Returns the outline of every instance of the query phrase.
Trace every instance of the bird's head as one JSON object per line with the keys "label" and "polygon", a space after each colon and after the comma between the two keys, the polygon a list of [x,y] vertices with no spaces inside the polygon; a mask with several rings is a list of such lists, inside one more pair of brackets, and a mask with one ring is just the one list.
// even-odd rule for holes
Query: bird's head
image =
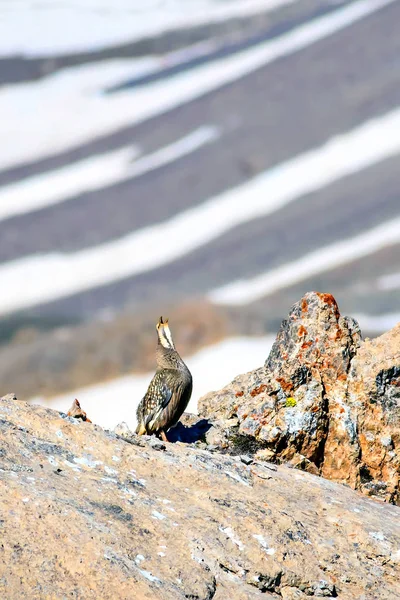
{"label": "bird's head", "polygon": [[171,349],[175,349],[174,343],[172,337],[169,327],[168,323],[168,319],[163,320],[161,316],[156,326],[158,335],[158,339],[159,343],[165,348]]}

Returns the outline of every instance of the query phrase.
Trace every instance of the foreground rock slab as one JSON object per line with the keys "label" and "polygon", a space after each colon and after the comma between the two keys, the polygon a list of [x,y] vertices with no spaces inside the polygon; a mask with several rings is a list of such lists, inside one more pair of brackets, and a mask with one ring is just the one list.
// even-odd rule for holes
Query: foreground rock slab
{"label": "foreground rock slab", "polygon": [[287,319],[283,321],[269,356],[263,366],[249,373],[239,376],[221,391],[208,394],[199,401],[199,414],[213,422],[214,426],[207,434],[207,442],[232,452],[237,445],[252,444],[252,451],[257,451],[268,460],[286,462],[336,481],[345,483],[368,494],[393,503],[400,503],[400,357],[400,325],[375,340],[363,340],[357,322],[351,318],[341,316],[335,300],[330,294],[310,292],[292,307]]}
{"label": "foreground rock slab", "polygon": [[345,487],[304,472],[240,457],[218,454],[180,443],[150,444],[150,440],[131,435],[129,442],[92,424],[61,415],[57,412],[3,398],[0,402],[0,597],[12,600],[47,598],[165,600],[194,599],[205,600],[334,597],[350,600],[397,599],[399,595],[400,559],[400,508],[376,502]]}

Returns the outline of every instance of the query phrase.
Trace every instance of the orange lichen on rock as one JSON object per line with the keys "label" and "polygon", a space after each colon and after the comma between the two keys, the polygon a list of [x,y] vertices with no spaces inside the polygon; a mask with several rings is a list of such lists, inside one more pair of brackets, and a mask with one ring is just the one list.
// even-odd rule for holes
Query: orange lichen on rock
{"label": "orange lichen on rock", "polygon": [[253,389],[250,393],[251,396],[254,397],[264,392],[267,388],[268,387],[264,384],[261,385]]}
{"label": "orange lichen on rock", "polygon": [[298,336],[301,337],[307,335],[307,329],[303,326],[305,325],[300,325],[299,329],[298,330]]}
{"label": "orange lichen on rock", "polygon": [[[299,455],[312,462],[316,470],[325,477],[351,485],[369,495],[400,504],[400,411],[400,324],[388,333],[374,340],[363,341],[358,323],[349,317],[341,317],[332,294],[310,292],[293,306],[288,317],[283,322],[264,367],[240,377],[240,388],[247,390],[237,411],[240,433],[268,446],[270,460],[285,461]],[[212,417],[216,406],[219,420],[223,424],[225,403],[225,418],[229,417],[233,397],[238,402],[230,385],[223,390],[208,396],[206,402],[200,400],[199,409],[203,416]],[[296,398],[296,406],[287,405],[287,396]],[[261,399],[251,400],[262,391],[264,395]],[[229,432],[224,438],[229,440]]]}

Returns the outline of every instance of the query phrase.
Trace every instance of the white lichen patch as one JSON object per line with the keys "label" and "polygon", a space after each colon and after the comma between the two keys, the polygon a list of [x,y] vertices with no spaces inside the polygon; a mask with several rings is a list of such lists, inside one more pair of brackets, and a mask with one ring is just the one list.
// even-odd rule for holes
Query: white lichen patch
{"label": "white lichen patch", "polygon": [[249,483],[238,475],[238,474],[228,471],[225,471],[225,474],[236,481],[237,481],[243,485],[244,485],[247,487],[249,487]]}
{"label": "white lichen patch", "polygon": [[30,501],[30,499],[26,497],[27,498],[23,498],[22,501],[22,502],[26,503]]}
{"label": "white lichen patch", "polygon": [[139,569],[139,572],[148,580],[152,582],[162,583],[161,582],[161,580],[151,574],[151,572]]}
{"label": "white lichen patch", "polygon": [[74,457],[74,462],[80,465],[89,467],[90,468],[94,468],[98,466],[99,465],[103,464],[102,461],[97,461],[92,459],[91,456],[86,456],[82,457]]}
{"label": "white lichen patch", "polygon": [[67,460],[64,460],[64,464],[69,467],[73,469],[73,470],[78,472],[80,471],[80,467],[75,464],[74,464]]}
{"label": "white lichen patch", "polygon": [[49,456],[51,457],[48,457],[48,461],[52,466],[57,467],[58,465],[58,464],[54,457],[53,456]]}
{"label": "white lichen patch", "polygon": [[300,430],[305,429],[307,430],[305,426],[305,413],[296,407],[289,407],[285,409],[284,418],[287,430],[289,434],[298,433]]}
{"label": "white lichen patch", "polygon": [[347,403],[340,399],[336,398],[336,399],[340,405],[341,409],[339,413],[339,418],[342,422],[343,428],[346,432],[349,438],[350,442],[354,443],[357,439],[357,431],[355,423],[351,417],[350,412],[350,408]]}
{"label": "white lichen patch", "polygon": [[114,462],[120,462],[121,459],[118,457],[114,455],[113,454],[112,459]]}
{"label": "white lichen patch", "polygon": [[369,532],[369,535],[374,539],[381,542],[385,541],[385,538],[383,532],[377,531],[379,532]]}
{"label": "white lichen patch", "polygon": [[[110,483],[118,483],[118,480],[114,478],[106,477],[102,477],[101,480],[102,481]],[[101,491],[100,489],[99,491]]]}
{"label": "white lichen patch", "polygon": [[385,447],[390,448],[392,447],[393,443],[391,435],[384,435],[386,436],[382,436],[380,439],[381,444]]}
{"label": "white lichen patch", "polygon": [[64,437],[62,432],[61,430],[57,430],[56,432],[56,436],[60,438],[63,438]]}
{"label": "white lichen patch", "polygon": [[219,530],[225,534],[236,546],[238,546],[239,550],[243,550],[244,549],[244,545],[241,541],[235,534],[232,528],[231,527],[227,527],[223,528],[224,527],[219,527]]}
{"label": "white lichen patch", "polygon": [[198,563],[201,564],[203,563],[203,559],[195,554],[195,553],[192,552],[191,555],[192,560],[193,560]]}
{"label": "white lichen patch", "polygon": [[166,516],[159,512],[154,510],[152,513],[153,518],[155,518],[159,520],[165,520],[167,518]]}
{"label": "white lichen patch", "polygon": [[131,496],[136,497],[137,495],[137,493],[133,490],[126,487],[122,488],[122,491],[127,494]]}
{"label": "white lichen patch", "polygon": [[390,557],[392,561],[396,562],[400,562],[400,549],[392,553]]}
{"label": "white lichen patch", "polygon": [[260,545],[263,549],[267,555],[274,555],[275,553],[275,549],[270,547],[267,541],[262,534],[254,534],[253,537],[254,538],[258,541]]}
{"label": "white lichen patch", "polygon": [[106,464],[104,467],[104,469],[108,475],[117,475],[118,473],[118,471],[117,470],[107,466]]}
{"label": "white lichen patch", "polygon": [[164,552],[160,551],[159,553],[158,551],[158,556],[163,557],[167,556],[166,555]]}
{"label": "white lichen patch", "polygon": [[139,564],[144,560],[145,560],[145,557],[143,555],[139,554],[137,556],[136,554],[135,561],[138,565]]}

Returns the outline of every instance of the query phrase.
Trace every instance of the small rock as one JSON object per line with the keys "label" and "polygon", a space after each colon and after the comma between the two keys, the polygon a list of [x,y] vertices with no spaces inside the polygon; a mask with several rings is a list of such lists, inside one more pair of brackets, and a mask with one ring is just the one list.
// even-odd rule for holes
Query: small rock
{"label": "small rock", "polygon": [[214,444],[210,444],[208,445],[207,446],[207,450],[210,452],[214,452],[219,451],[219,446],[218,446]]}
{"label": "small rock", "polygon": [[125,435],[132,435],[133,431],[131,430],[126,422],[122,422],[117,424],[113,430],[114,433],[123,437]]}
{"label": "small rock", "polygon": [[149,442],[150,447],[154,450],[160,451],[164,451],[166,449],[166,445],[161,441],[158,439],[154,437],[152,437]]}
{"label": "small rock", "polygon": [[0,398],[2,399],[0,400],[17,400],[17,397],[15,393],[9,393]]}
{"label": "small rock", "polygon": [[313,585],[314,595],[314,596],[319,597],[334,597],[336,596],[336,592],[335,587],[334,585],[324,580],[321,580]]}
{"label": "small rock", "polygon": [[319,471],[315,464],[303,455],[299,454],[295,454],[291,460],[289,461],[288,466],[297,469],[301,470],[306,471],[314,475],[319,475]]}
{"label": "small rock", "polygon": [[75,399],[72,404],[72,405],[67,414],[67,416],[84,421],[89,423],[93,422],[88,418],[86,413],[81,407],[80,402],[76,399]]}
{"label": "small rock", "polygon": [[240,461],[246,465],[249,465],[253,463],[253,458],[247,455],[240,455]]}
{"label": "small rock", "polygon": [[250,469],[253,474],[261,479],[266,480],[272,479],[272,475],[265,469],[263,465],[257,464]]}
{"label": "small rock", "polygon": [[270,461],[275,457],[275,453],[273,450],[267,449],[264,449],[257,451],[254,457],[256,460],[263,461]]}

